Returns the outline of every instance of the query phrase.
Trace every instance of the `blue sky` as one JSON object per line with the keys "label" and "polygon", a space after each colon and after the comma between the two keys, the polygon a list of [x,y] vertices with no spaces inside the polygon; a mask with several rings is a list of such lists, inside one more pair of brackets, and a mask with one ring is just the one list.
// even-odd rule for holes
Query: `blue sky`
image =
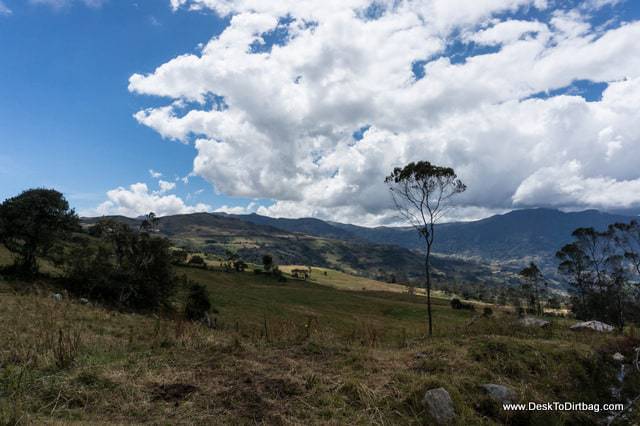
{"label": "blue sky", "polygon": [[[454,166],[470,189],[452,211],[449,220],[473,219],[516,208],[542,206],[571,210],[587,208],[633,212],[640,211],[640,138],[632,123],[637,122],[640,91],[639,2],[614,0],[564,1],[544,0],[498,0],[489,5],[476,2],[433,0],[414,2],[347,0],[340,7],[317,0],[264,1],[251,8],[243,1],[201,0],[0,0],[0,200],[32,186],[59,188],[81,213],[137,215],[151,208],[167,214],[203,210],[218,210],[292,217],[307,216],[372,225],[393,223],[394,216],[383,178],[394,166],[421,159]],[[162,177],[151,177],[150,170],[162,173]]]}
{"label": "blue sky", "polygon": [[[60,8],[20,1],[7,0],[5,4],[13,11],[10,16],[0,17],[0,51],[2,55],[0,77],[0,199],[12,196],[27,188],[39,186],[53,187],[62,191],[79,211],[93,208],[103,201],[108,190],[135,182],[148,182],[151,188],[156,185],[148,173],[149,169],[161,171],[167,181],[187,175],[192,170],[193,147],[165,141],[155,132],[137,123],[132,117],[135,112],[154,104],[155,99],[133,95],[127,90],[128,78],[135,72],[150,72],[158,65],[178,55],[195,50],[197,45],[220,33],[228,22],[211,12],[190,13],[185,11],[172,11],[167,0],[107,2],[98,8],[75,4]],[[200,201],[218,205],[237,201],[214,195],[212,187],[195,176],[187,187],[180,182],[175,189],[185,198],[189,192]]]}

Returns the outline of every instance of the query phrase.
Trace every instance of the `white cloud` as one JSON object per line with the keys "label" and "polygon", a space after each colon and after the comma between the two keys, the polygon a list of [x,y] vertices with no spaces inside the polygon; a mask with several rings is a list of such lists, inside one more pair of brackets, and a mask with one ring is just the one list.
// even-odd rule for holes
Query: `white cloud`
{"label": "white cloud", "polygon": [[0,16],[8,16],[12,14],[12,10],[1,0],[0,1]]}
{"label": "white cloud", "polygon": [[467,39],[483,45],[493,45],[516,41],[526,36],[532,36],[543,32],[547,32],[549,28],[544,24],[536,21],[510,20],[495,24],[491,27],[471,34]]}
{"label": "white cloud", "polygon": [[162,180],[159,180],[158,182],[160,189],[160,193],[164,193],[172,190],[176,188],[176,183],[174,182],[170,182]]}
{"label": "white cloud", "polygon": [[223,213],[240,215],[244,215],[256,212],[257,204],[252,202],[245,206],[230,206],[224,205],[214,210],[216,212]]}
{"label": "white cloud", "polygon": [[163,176],[164,175],[160,172],[156,171],[153,169],[149,169],[149,174],[152,178],[157,179]]}
{"label": "white cloud", "polygon": [[98,206],[95,212],[90,212],[85,215],[121,215],[131,217],[135,217],[152,212],[159,216],[190,213],[207,211],[211,211],[211,206],[201,203],[194,205],[186,205],[183,200],[175,195],[161,195],[156,193],[150,192],[146,184],[142,183],[131,184],[128,188],[119,187],[107,192],[107,200]]}
{"label": "white cloud", "polygon": [[[135,93],[169,98],[167,105],[138,112],[135,119],[159,132],[164,137],[195,145],[194,172],[226,195],[275,199],[273,206],[259,208],[258,213],[286,216],[313,216],[372,224],[394,221],[391,203],[383,180],[393,167],[421,159],[454,167],[470,187],[449,217],[464,218],[531,204],[612,208],[623,206],[640,207],[633,182],[639,179],[640,138],[633,123],[640,122],[640,21],[619,23],[606,30],[592,28],[584,9],[550,11],[547,22],[510,17],[513,11],[549,7],[545,1],[505,0],[478,0],[380,1],[382,16],[367,18],[365,11],[370,0],[172,0],[173,8],[212,9],[222,15],[232,15],[230,25],[197,53],[178,56],[147,75],[133,74],[128,88]],[[588,102],[580,96],[558,96],[543,100],[531,96],[571,85],[577,79],[610,84],[600,102]],[[463,63],[453,63],[446,48],[455,41],[492,45],[490,53],[470,55]],[[264,43],[263,34],[278,27],[288,29],[287,39],[265,52],[253,52],[251,46]],[[586,183],[581,187],[554,184],[547,178],[549,170],[567,170],[572,163],[580,170],[566,174]],[[214,94],[223,97],[226,108],[207,108],[207,100]],[[423,78],[416,79],[411,70],[416,61],[426,61]],[[365,125],[371,128],[356,142],[351,135]],[[597,194],[606,189],[625,194],[607,198]],[[291,22],[278,19],[289,15]]]}

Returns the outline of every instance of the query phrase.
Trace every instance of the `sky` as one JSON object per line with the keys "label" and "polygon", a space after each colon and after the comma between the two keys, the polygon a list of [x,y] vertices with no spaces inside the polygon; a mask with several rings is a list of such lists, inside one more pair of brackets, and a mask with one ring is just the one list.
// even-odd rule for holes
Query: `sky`
{"label": "sky", "polygon": [[384,177],[394,168],[419,159],[454,168],[468,188],[448,211],[447,220],[472,220],[518,208],[547,207],[571,210],[593,209],[640,214],[640,2],[631,0],[141,0],[0,0],[0,200],[31,187],[52,187],[61,191],[81,215],[140,215],[153,211],[160,215],[208,211],[261,214],[279,217],[312,217],[371,226],[398,222]]}

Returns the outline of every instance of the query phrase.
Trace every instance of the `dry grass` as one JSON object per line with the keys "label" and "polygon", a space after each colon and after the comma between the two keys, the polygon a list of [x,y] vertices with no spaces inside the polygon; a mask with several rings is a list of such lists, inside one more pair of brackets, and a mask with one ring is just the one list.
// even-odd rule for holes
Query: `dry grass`
{"label": "dry grass", "polygon": [[575,418],[572,414],[550,415],[543,413],[523,418],[508,417],[483,397],[477,385],[489,382],[513,386],[523,400],[550,401],[604,401],[614,368],[609,355],[617,350],[627,354],[638,338],[570,333],[565,323],[557,321],[550,330],[530,330],[515,326],[515,317],[503,312],[471,322],[471,313],[451,310],[443,300],[435,305],[437,337],[424,339],[424,302],[402,294],[342,291],[309,283],[291,282],[284,284],[250,274],[226,274],[188,269],[190,276],[208,285],[223,329],[213,330],[177,319],[116,312],[66,299],[56,303],[47,290],[15,291],[10,285],[0,283],[0,424],[371,424],[382,425],[428,423],[420,401],[426,389],[443,386],[452,394],[461,424],[529,423],[562,424]]}

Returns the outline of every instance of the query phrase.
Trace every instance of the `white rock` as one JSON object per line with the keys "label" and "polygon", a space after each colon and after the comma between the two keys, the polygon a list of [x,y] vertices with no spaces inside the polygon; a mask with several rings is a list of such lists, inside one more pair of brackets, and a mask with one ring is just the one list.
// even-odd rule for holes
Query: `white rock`
{"label": "white rock", "polygon": [[437,388],[426,391],[422,403],[426,408],[428,413],[437,425],[445,425],[453,422],[456,417],[452,399],[447,391],[443,388]]}
{"label": "white rock", "polygon": [[58,293],[56,293],[52,295],[53,299],[56,301],[62,301],[63,297],[62,294]]}
{"label": "white rock", "polygon": [[591,330],[599,332],[610,332],[614,330],[613,326],[606,324],[602,322],[593,320],[593,321],[580,322],[573,325],[569,329],[578,331],[582,330]]}
{"label": "white rock", "polygon": [[625,358],[621,353],[617,352],[612,356],[612,357],[614,361],[621,362],[623,362]]}

